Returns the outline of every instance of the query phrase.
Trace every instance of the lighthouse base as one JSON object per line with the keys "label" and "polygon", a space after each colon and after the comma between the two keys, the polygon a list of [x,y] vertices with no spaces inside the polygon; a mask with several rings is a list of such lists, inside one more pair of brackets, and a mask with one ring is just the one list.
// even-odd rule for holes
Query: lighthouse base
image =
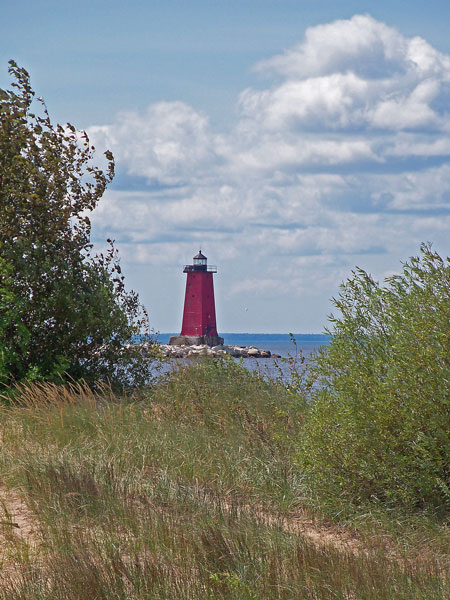
{"label": "lighthouse base", "polygon": [[221,345],[224,343],[224,338],[217,336],[208,336],[172,336],[169,341],[169,345],[180,346],[207,345],[211,347]]}

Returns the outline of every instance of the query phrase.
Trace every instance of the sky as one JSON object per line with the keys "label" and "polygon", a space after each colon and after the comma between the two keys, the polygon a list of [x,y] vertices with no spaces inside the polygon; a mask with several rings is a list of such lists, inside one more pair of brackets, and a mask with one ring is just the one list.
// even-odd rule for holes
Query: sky
{"label": "sky", "polygon": [[290,0],[166,0],[14,1],[0,0],[0,87],[9,88],[8,59],[28,69],[36,96],[44,96],[53,122],[70,123],[88,132],[101,165],[103,151],[110,148],[116,159],[116,177],[92,215],[94,247],[102,249],[107,238],[116,239],[127,286],[138,292],[149,313],[152,327],[160,332],[180,332],[185,281],[183,268],[200,249],[218,269],[215,286],[218,332],[323,332],[340,286],[358,265],[380,281],[401,270],[401,263],[419,252],[420,243],[430,241],[442,257],[450,253],[450,3],[436,0],[380,1]]}

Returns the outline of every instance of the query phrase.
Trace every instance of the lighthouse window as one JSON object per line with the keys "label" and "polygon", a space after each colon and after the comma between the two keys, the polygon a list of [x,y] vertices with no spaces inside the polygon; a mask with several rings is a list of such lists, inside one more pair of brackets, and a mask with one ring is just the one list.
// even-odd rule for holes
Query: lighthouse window
{"label": "lighthouse window", "polygon": [[205,266],[207,263],[207,259],[203,259],[199,258],[199,259],[194,258],[194,265],[203,266]]}

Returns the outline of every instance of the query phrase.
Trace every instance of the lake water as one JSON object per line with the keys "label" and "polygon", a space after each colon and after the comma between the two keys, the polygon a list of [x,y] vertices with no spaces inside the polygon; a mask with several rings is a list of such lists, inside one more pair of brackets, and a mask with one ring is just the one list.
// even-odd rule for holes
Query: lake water
{"label": "lake water", "polygon": [[[269,334],[259,333],[255,334],[247,333],[222,333],[225,345],[248,346],[254,346],[260,349],[266,350],[279,355],[284,358],[290,356],[294,357],[301,353],[305,358],[323,346],[329,344],[331,336],[320,334],[294,334],[296,345],[291,341],[289,334]],[[257,359],[249,358],[242,361],[244,366],[250,370],[258,369],[262,373],[272,377],[278,376],[280,367],[288,378],[288,366],[274,359]],[[163,344],[168,343],[170,336],[179,334],[173,333],[160,333],[158,336],[158,341]]]}

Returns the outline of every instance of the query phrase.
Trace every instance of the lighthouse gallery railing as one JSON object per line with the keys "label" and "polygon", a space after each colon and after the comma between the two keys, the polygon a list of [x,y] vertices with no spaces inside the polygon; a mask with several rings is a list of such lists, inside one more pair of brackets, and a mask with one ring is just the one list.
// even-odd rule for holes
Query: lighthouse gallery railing
{"label": "lighthouse gallery railing", "polygon": [[191,272],[206,272],[217,273],[217,266],[215,265],[200,266],[194,265],[185,265],[183,271],[184,273]]}

